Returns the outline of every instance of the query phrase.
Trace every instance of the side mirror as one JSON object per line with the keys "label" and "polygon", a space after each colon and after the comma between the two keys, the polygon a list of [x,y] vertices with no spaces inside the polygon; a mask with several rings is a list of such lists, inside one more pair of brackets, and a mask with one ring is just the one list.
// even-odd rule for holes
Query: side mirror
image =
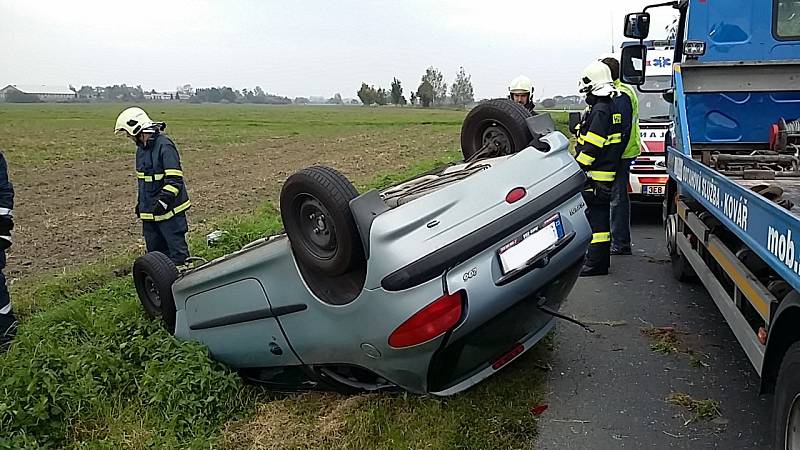
{"label": "side mirror", "polygon": [[645,80],[645,65],[647,50],[646,45],[631,45],[623,48],[620,61],[621,65],[621,70],[620,77],[622,82],[627,84],[640,86],[644,84]]}
{"label": "side mirror", "polygon": [[646,12],[641,12],[639,13],[631,13],[626,15],[625,19],[625,23],[623,28],[625,37],[642,40],[646,38],[649,34],[650,20],[650,14]]}
{"label": "side mirror", "polygon": [[579,124],[581,120],[581,112],[569,112],[568,124],[569,130],[574,136],[576,133],[576,129]]}

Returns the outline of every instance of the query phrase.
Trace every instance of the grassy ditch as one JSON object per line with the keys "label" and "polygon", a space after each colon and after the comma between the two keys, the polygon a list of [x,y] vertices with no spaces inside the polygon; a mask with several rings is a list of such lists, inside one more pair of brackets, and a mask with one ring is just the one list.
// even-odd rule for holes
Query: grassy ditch
{"label": "grassy ditch", "polygon": [[[462,395],[444,399],[406,395],[365,395],[349,397],[318,393],[283,395],[244,385],[237,375],[208,358],[207,351],[197,343],[176,341],[156,324],[145,319],[129,277],[133,254],[123,254],[15,286],[13,302],[22,320],[17,340],[0,359],[0,448],[307,448],[520,448],[529,446],[536,432],[536,418],[530,409],[541,403],[543,374],[537,361],[548,356],[550,345],[541,345],[497,376]],[[281,231],[280,215],[274,206],[267,204],[250,214],[223,219],[209,225],[226,232],[217,246],[206,247],[203,232],[189,236],[193,255],[211,259],[228,253],[255,239]],[[420,162],[405,170],[384,173],[356,183],[361,190],[386,186],[459,158],[459,152],[453,148],[438,159]]]}

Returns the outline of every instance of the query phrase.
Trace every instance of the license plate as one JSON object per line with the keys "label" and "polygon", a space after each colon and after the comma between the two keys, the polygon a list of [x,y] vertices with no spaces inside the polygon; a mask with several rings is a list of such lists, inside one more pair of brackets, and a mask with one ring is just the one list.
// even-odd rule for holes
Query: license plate
{"label": "license plate", "polygon": [[545,251],[564,237],[564,232],[562,222],[558,213],[542,224],[529,230],[501,247],[498,253],[503,274],[516,270],[524,266],[530,261],[541,255]]}
{"label": "license plate", "polygon": [[664,195],[664,186],[662,185],[650,185],[646,186],[643,186],[643,191],[642,193],[646,195]]}

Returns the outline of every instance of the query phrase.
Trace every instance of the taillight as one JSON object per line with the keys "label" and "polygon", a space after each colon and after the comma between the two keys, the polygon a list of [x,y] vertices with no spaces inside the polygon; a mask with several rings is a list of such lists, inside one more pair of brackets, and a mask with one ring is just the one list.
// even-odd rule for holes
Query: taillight
{"label": "taillight", "polygon": [[389,337],[389,345],[395,348],[409,347],[427,342],[449,331],[459,320],[462,314],[463,290],[455,293],[443,296],[416,313],[397,328]]}
{"label": "taillight", "polygon": [[522,187],[518,187],[513,189],[507,194],[505,199],[507,203],[511,204],[516,202],[523,198],[526,194],[526,190]]}
{"label": "taillight", "polygon": [[518,344],[511,350],[506,354],[497,359],[492,365],[493,370],[498,370],[510,362],[518,356],[523,353],[525,347],[521,344]]}

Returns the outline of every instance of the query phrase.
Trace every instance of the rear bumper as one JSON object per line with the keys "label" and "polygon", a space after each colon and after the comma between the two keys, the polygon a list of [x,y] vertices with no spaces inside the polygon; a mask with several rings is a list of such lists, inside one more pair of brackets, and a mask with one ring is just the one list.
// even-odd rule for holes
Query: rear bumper
{"label": "rear bumper", "polygon": [[571,263],[570,267],[545,283],[543,288],[527,296],[467,334],[449,340],[433,355],[428,373],[428,390],[435,395],[446,396],[460,392],[478,383],[501,369],[537,344],[554,326],[554,317],[540,310],[539,305],[551,310],[558,310],[577,280],[583,261],[582,256]]}

